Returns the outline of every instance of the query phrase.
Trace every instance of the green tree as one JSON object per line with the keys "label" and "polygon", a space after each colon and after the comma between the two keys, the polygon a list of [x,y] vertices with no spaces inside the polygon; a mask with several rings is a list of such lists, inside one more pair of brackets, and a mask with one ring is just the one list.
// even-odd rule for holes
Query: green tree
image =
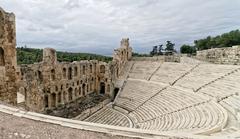
{"label": "green tree", "polygon": [[196,53],[196,51],[195,47],[188,45],[183,45],[182,47],[181,45],[180,51],[181,53],[186,54],[191,54]]}
{"label": "green tree", "polygon": [[166,49],[164,50],[170,51],[174,51],[174,48],[175,44],[170,41],[167,41],[166,45]]}
{"label": "green tree", "polygon": [[231,31],[227,33],[221,34],[223,35],[219,35],[215,37],[213,37],[209,36],[203,39],[195,40],[194,42],[195,46],[198,50],[202,50],[214,48],[229,47],[231,47],[235,45],[239,45],[240,43],[240,31],[238,30],[233,30],[235,31]]}

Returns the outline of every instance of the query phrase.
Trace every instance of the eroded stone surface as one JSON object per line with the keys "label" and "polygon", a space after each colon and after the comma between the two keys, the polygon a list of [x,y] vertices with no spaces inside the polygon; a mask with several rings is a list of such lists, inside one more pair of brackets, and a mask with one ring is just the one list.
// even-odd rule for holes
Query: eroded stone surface
{"label": "eroded stone surface", "polygon": [[16,75],[16,70],[17,66],[16,59],[16,48],[15,50],[16,42],[15,22],[15,17],[13,13],[8,13],[3,10],[0,7],[0,100],[5,101],[12,104],[16,104],[17,102],[17,94]]}

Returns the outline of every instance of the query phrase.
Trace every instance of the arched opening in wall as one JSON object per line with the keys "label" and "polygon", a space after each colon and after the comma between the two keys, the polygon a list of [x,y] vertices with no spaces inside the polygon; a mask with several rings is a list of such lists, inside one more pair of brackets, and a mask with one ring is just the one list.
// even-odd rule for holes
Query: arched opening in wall
{"label": "arched opening in wall", "polygon": [[5,66],[4,52],[4,51],[0,46],[0,66]]}
{"label": "arched opening in wall", "polygon": [[100,67],[100,73],[105,73],[105,67],[106,66],[102,65]]}
{"label": "arched opening in wall", "polygon": [[118,67],[117,66],[116,73],[116,77],[118,77],[119,73]]}
{"label": "arched opening in wall", "polygon": [[114,91],[114,96],[113,101],[115,99],[119,91],[119,88],[115,88]]}
{"label": "arched opening in wall", "polygon": [[90,73],[94,72],[93,71],[92,65],[90,65]]}
{"label": "arched opening in wall", "polygon": [[44,98],[45,109],[46,108],[50,107],[49,106],[48,95],[45,95]]}
{"label": "arched opening in wall", "polygon": [[108,83],[107,88],[107,92],[110,92],[110,85]]}
{"label": "arched opening in wall", "polygon": [[56,94],[54,92],[51,96],[53,97],[51,97],[52,99],[52,105],[50,106],[55,107],[56,107]]}
{"label": "arched opening in wall", "polygon": [[54,80],[55,80],[55,70],[53,68],[51,71],[51,79]]}
{"label": "arched opening in wall", "polygon": [[100,94],[103,95],[105,94],[105,83],[101,82],[100,85]]}
{"label": "arched opening in wall", "polygon": [[82,90],[80,85],[79,90],[79,96],[81,96],[81,92]]}
{"label": "arched opening in wall", "polygon": [[84,64],[83,68],[83,72],[82,70],[83,74],[84,76],[86,72],[86,70],[85,72],[86,68]]}
{"label": "arched opening in wall", "polygon": [[93,83],[91,81],[90,86],[90,91],[93,91]]}
{"label": "arched opening in wall", "polygon": [[67,95],[65,91],[63,93],[63,103],[65,103],[67,99]]}
{"label": "arched opening in wall", "polygon": [[85,96],[85,95],[86,91],[85,93],[86,89],[86,85],[84,83],[82,86],[82,95]]}
{"label": "arched opening in wall", "polygon": [[78,68],[76,67],[74,67],[74,76],[77,76],[78,74]]}
{"label": "arched opening in wall", "polygon": [[72,99],[73,89],[71,88],[69,88],[68,93],[68,100],[71,101],[72,101]]}
{"label": "arched opening in wall", "polygon": [[75,89],[75,93],[74,91],[75,95],[75,98],[79,97],[78,96],[78,91],[76,87]]}
{"label": "arched opening in wall", "polygon": [[63,68],[63,78],[66,79],[66,68]]}
{"label": "arched opening in wall", "polygon": [[88,83],[86,89],[87,87],[87,91],[86,91],[88,94],[89,90],[89,85]]}
{"label": "arched opening in wall", "polygon": [[68,79],[71,80],[72,78],[72,69],[73,68],[69,67],[68,72]]}
{"label": "arched opening in wall", "polygon": [[43,77],[42,72],[40,71],[38,71],[38,78],[41,83],[43,79]]}
{"label": "arched opening in wall", "polygon": [[58,103],[60,104],[61,103],[62,93],[63,92],[59,92],[58,95]]}

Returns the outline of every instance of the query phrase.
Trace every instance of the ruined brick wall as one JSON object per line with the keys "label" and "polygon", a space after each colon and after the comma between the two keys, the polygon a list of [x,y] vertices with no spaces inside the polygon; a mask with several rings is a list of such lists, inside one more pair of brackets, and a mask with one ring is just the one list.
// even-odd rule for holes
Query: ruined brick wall
{"label": "ruined brick wall", "polygon": [[197,55],[196,58],[200,60],[209,62],[217,64],[227,64],[236,65],[240,65],[240,46],[232,46],[234,47],[218,48],[210,49],[201,51],[197,51]]}
{"label": "ruined brick wall", "polygon": [[44,111],[45,109],[49,109],[54,108],[60,105],[68,104],[68,103],[80,98],[88,95],[93,92],[96,92],[100,94],[107,94],[111,97],[111,91],[113,87],[111,76],[111,72],[107,63],[94,60],[88,61],[78,61],[70,63],[66,62],[58,63],[56,60],[56,52],[54,49],[46,48],[43,52],[43,61],[40,63],[29,65],[22,66],[21,69],[22,80],[20,81],[21,86],[19,90],[21,94],[25,94],[25,105],[28,110],[37,111]]}
{"label": "ruined brick wall", "polygon": [[132,49],[129,44],[129,38],[125,38],[123,39],[122,39],[120,44],[121,44],[120,48],[114,50],[112,65],[112,69],[114,69],[117,71],[112,71],[112,73],[116,74],[112,76],[115,76],[117,79],[121,73],[121,71],[122,73],[125,65],[126,65],[127,61],[131,60],[132,58]]}
{"label": "ruined brick wall", "polygon": [[49,109],[58,107],[60,105],[64,105],[74,101],[80,98],[88,95],[93,92],[100,94],[106,94],[113,98],[114,83],[117,78],[124,67],[127,61],[131,59],[132,49],[129,45],[129,39],[123,39],[121,42],[121,47],[115,51],[114,57],[112,62],[108,63],[103,62],[95,60],[87,61],[76,61],[71,63],[65,62],[58,63],[57,59],[56,52],[53,48],[47,48],[43,50],[43,61],[39,63],[28,65],[21,66],[20,70],[21,70],[20,76],[21,76],[19,92],[25,96],[25,107],[29,110],[40,112]]}
{"label": "ruined brick wall", "polygon": [[15,17],[13,13],[8,13],[4,11],[4,10],[0,8],[0,100],[3,101],[8,102],[6,103],[16,104],[17,99],[17,95],[16,74],[16,69],[17,65],[16,58],[16,42],[15,21]]}

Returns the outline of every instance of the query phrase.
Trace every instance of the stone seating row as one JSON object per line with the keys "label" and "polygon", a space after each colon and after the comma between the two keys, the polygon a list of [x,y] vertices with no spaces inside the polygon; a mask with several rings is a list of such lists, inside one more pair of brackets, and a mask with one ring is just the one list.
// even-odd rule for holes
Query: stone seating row
{"label": "stone seating row", "polygon": [[106,108],[108,107],[104,108],[91,116],[84,121],[90,122],[104,124],[118,126],[126,127],[130,127],[130,123],[126,116],[125,116],[122,114],[121,114],[115,110],[111,108]]}
{"label": "stone seating row", "polygon": [[115,105],[122,107],[131,111],[135,109],[140,105],[146,101],[154,95],[158,93],[165,87],[167,86],[165,85],[157,84],[134,80],[128,80],[123,90],[115,102]]}
{"label": "stone seating row", "polygon": [[229,96],[237,94],[240,90],[240,81],[239,83],[240,75],[240,71],[238,70],[236,70],[230,74],[225,75],[224,77],[202,88],[197,92],[202,93],[215,98],[219,101],[220,101]]}
{"label": "stone seating row", "polygon": [[180,77],[192,69],[195,65],[186,64],[174,63],[170,63],[166,62],[164,63],[163,63],[157,72],[152,76],[151,81],[161,82],[171,84]]}
{"label": "stone seating row", "polygon": [[207,86],[207,85],[216,81],[219,79],[224,78],[222,77],[226,76],[233,71],[237,70],[239,67],[240,66],[220,65],[206,64],[202,64],[192,71],[187,75],[176,83],[175,85],[183,87],[188,88],[195,90],[197,90],[203,86]]}
{"label": "stone seating row", "polygon": [[[222,105],[227,109],[233,114],[236,116],[238,116],[238,112],[240,116],[240,96],[238,95],[234,95],[232,96],[231,96],[221,101],[220,104]],[[240,119],[240,117],[236,117],[238,118],[239,121]]]}
{"label": "stone seating row", "polygon": [[161,64],[160,62],[156,62],[155,60],[155,62],[149,61],[138,62],[136,61],[133,66],[129,74],[129,78],[139,79],[143,79],[148,80],[149,77],[158,69]]}
{"label": "stone seating row", "polygon": [[135,119],[136,117],[137,122],[141,122],[145,120],[153,119],[153,118],[157,117],[173,112],[178,111],[185,108],[190,107],[194,105],[197,105],[201,103],[209,101],[209,100],[204,97],[201,96],[193,93],[194,92],[188,92],[181,90],[178,89],[174,87],[169,87],[164,90],[163,90],[158,94],[154,97],[150,99],[143,105],[139,107],[129,115],[136,115]]}
{"label": "stone seating row", "polygon": [[217,130],[220,130],[226,124],[227,116],[226,112],[220,107],[213,102],[207,102],[197,105],[198,106],[189,107],[185,109],[171,113],[149,120],[138,123],[137,124],[139,128],[151,130],[166,131],[186,132],[201,133],[208,134]]}

